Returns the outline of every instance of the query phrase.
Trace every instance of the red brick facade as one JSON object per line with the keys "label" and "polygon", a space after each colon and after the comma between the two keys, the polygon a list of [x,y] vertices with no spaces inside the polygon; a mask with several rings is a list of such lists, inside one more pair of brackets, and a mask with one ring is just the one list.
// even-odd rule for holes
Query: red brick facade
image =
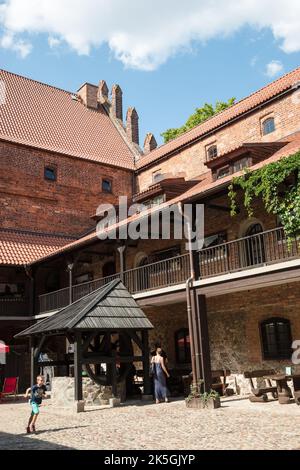
{"label": "red brick facade", "polygon": [[[116,203],[119,194],[126,194],[131,195],[132,187],[132,171],[69,157],[29,148],[27,147],[0,141],[0,216],[2,228],[10,228],[41,232],[78,236],[90,228],[95,227],[95,223],[90,217],[95,214],[99,203]],[[46,166],[55,168],[57,176],[57,181],[47,181],[44,177],[44,170]],[[112,183],[112,193],[106,193],[102,191],[102,179],[109,179]]]}
{"label": "red brick facade", "polygon": [[[181,173],[185,174],[187,179],[192,179],[197,177],[208,170],[204,164],[206,159],[206,151],[209,146],[215,144],[217,145],[219,154],[223,153],[237,147],[242,143],[257,142],[268,142],[286,139],[288,141],[293,133],[300,131],[300,103],[298,97],[298,91],[294,92],[274,101],[244,116],[233,123],[227,125],[208,136],[204,137],[198,142],[191,144],[187,148],[179,150],[169,157],[152,163],[149,167],[141,168],[138,171],[137,184],[140,192],[144,190],[153,183],[152,178],[153,173],[159,170],[161,173],[175,176]],[[262,122],[269,117],[274,117],[275,121],[275,131],[265,136],[262,135]]]}

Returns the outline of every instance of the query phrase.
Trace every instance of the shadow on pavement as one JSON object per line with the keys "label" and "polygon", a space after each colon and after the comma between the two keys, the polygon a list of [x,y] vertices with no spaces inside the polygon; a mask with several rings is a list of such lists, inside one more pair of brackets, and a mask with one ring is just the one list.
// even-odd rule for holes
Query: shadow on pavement
{"label": "shadow on pavement", "polygon": [[21,434],[17,435],[8,433],[0,432],[0,450],[74,450],[74,448],[65,446],[59,444],[41,440],[33,438],[33,436],[36,436],[45,432],[54,432],[59,431],[65,429],[71,429],[69,428],[61,428],[53,430],[46,431],[48,430],[38,432],[34,435]]}

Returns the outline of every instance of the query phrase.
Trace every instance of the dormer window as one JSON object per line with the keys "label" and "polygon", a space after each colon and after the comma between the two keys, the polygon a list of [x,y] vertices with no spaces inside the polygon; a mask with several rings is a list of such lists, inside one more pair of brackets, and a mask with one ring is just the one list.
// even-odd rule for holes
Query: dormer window
{"label": "dormer window", "polygon": [[214,145],[209,146],[207,149],[207,156],[208,160],[211,160],[217,157],[218,156],[218,152],[217,145],[214,144]]}
{"label": "dormer window", "polygon": [[57,177],[57,175],[56,168],[54,167],[46,166],[44,169],[44,176],[45,180],[50,181],[56,181]]}
{"label": "dormer window", "polygon": [[267,135],[275,131],[275,121],[273,117],[272,117],[265,119],[262,123],[262,133],[263,135]]}

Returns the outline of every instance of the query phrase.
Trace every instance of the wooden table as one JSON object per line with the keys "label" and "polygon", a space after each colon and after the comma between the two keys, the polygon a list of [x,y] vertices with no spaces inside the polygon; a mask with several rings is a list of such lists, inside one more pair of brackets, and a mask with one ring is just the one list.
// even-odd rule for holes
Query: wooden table
{"label": "wooden table", "polygon": [[276,381],[278,396],[278,400],[280,404],[286,404],[290,403],[291,399],[293,396],[291,388],[288,385],[288,381],[293,381],[293,383],[295,394],[295,400],[299,405],[298,401],[300,398],[300,374],[293,374],[289,375],[281,374],[276,375],[267,377],[270,379]]}

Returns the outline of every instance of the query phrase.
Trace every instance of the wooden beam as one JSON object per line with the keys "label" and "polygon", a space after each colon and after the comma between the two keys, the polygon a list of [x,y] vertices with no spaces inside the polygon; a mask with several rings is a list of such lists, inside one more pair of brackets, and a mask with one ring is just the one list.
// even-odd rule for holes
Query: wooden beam
{"label": "wooden beam", "polygon": [[39,367],[44,367],[61,366],[66,366],[74,364],[74,361],[68,361],[60,360],[55,361],[55,360],[53,361],[49,361],[39,362],[37,363]]}
{"label": "wooden beam", "polygon": [[142,352],[144,347],[143,341],[140,338],[135,331],[127,329],[126,332],[130,337],[136,344],[140,349]]}
{"label": "wooden beam", "polygon": [[82,393],[82,337],[81,333],[75,333],[74,352],[74,367],[75,389],[75,401],[81,401],[83,396]]}
{"label": "wooden beam", "polygon": [[93,333],[88,333],[88,335],[84,342],[82,346],[82,352],[84,355],[84,353],[88,348],[91,342],[95,337],[97,334],[97,332],[91,332]]}
{"label": "wooden beam", "polygon": [[46,336],[42,336],[40,339],[40,340],[36,348],[35,347],[34,356],[37,361],[39,355],[40,355],[41,350],[46,340]]}
{"label": "wooden beam", "polygon": [[36,382],[36,378],[38,371],[38,367],[37,362],[35,356],[35,343],[36,341],[34,337],[30,337],[30,345],[31,361],[30,376],[31,382],[31,386],[33,386]]}
{"label": "wooden beam", "polygon": [[[100,363],[107,364],[113,364],[114,360],[113,356],[101,356],[95,353],[89,353],[89,355],[84,355],[81,360],[82,364],[102,364]],[[122,363],[139,362],[143,360],[143,356],[119,356],[119,361]]]}
{"label": "wooden beam", "polygon": [[150,361],[149,340],[149,335],[148,330],[142,330],[143,353],[143,360],[142,358],[143,363],[144,385],[144,395],[150,395],[151,393],[150,371]]}
{"label": "wooden beam", "polygon": [[112,354],[112,364],[111,371],[112,387],[112,391],[113,397],[117,397],[117,376],[116,357],[116,351],[113,351]]}

